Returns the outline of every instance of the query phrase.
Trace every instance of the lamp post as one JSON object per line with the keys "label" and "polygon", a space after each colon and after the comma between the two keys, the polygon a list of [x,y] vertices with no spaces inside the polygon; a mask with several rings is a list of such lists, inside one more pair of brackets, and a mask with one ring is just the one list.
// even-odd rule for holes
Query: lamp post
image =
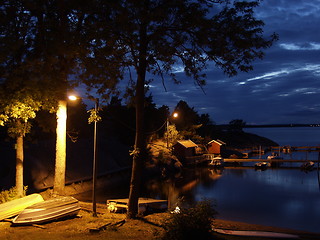
{"label": "lamp post", "polygon": [[[97,217],[96,206],[96,189],[97,171],[97,121],[98,121],[96,117],[94,120],[94,138],[93,163],[93,185],[92,196],[93,212],[93,216],[96,217]],[[97,114],[97,112],[99,105],[99,99],[97,98],[95,98],[95,114]]]}
{"label": "lamp post", "polygon": [[[92,203],[93,217],[97,217],[96,206],[96,192],[97,172],[97,123],[99,120],[97,116],[97,112],[99,107],[99,98],[84,98],[93,101],[94,101],[95,105],[94,108],[94,112],[95,116],[90,120],[94,122],[94,133],[93,138],[94,136],[93,151],[93,160],[92,187]],[[71,95],[73,96],[69,96],[69,99],[74,101],[75,100],[79,99],[80,98],[75,96]]]}

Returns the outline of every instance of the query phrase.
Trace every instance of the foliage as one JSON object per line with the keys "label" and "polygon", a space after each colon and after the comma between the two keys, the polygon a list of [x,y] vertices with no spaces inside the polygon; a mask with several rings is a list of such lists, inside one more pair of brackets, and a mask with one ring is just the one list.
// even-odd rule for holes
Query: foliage
{"label": "foliage", "polygon": [[[18,195],[16,187],[13,187],[8,190],[3,190],[5,191],[0,192],[0,204],[6,202],[13,200],[18,198]],[[23,196],[26,196],[26,191],[27,193],[28,187],[26,186],[24,186],[23,191]]]}
{"label": "foliage", "polygon": [[212,221],[214,216],[217,212],[214,210],[212,202],[208,200],[204,200],[197,203],[194,207],[188,208],[184,208],[180,209],[180,212],[172,214],[169,219],[166,220],[163,225],[166,231],[161,239],[166,240],[176,240],[199,239],[212,239],[211,231],[212,227]]}
{"label": "foliage", "polygon": [[0,125],[8,124],[8,132],[12,137],[23,136],[30,131],[30,123],[27,121],[36,117],[36,113],[40,108],[41,103],[35,100],[28,96],[20,100],[18,99],[10,99],[6,104],[2,104],[2,112],[0,115]]}
{"label": "foliage", "polygon": [[229,123],[229,131],[238,132],[242,132],[244,127],[245,127],[246,123],[246,122],[241,119],[233,119],[235,120],[231,120]]}
{"label": "foliage", "polygon": [[[117,83],[125,77],[129,75],[131,92],[136,110],[136,131],[135,146],[143,153],[146,147],[145,122],[145,93],[151,82],[147,77],[147,73],[160,77],[165,89],[165,77],[169,76],[174,82],[179,83],[176,73],[176,68],[182,66],[187,77],[193,78],[195,84],[201,87],[205,84],[205,75],[203,71],[212,62],[229,76],[234,76],[240,71],[246,72],[252,69],[252,63],[255,59],[264,57],[263,50],[270,47],[278,37],[274,34],[266,39],[263,35],[263,22],[254,18],[254,8],[259,6],[260,0],[247,1],[177,0],[133,0],[103,1],[99,0],[87,1],[54,1],[19,0],[15,1],[3,0],[1,11],[0,45],[2,50],[0,54],[0,81],[10,79],[18,86],[22,84],[38,90],[44,98],[50,100],[64,97],[72,74],[74,79],[81,79],[90,88],[97,88],[99,93],[105,97],[109,94],[118,94]],[[131,182],[138,182],[134,186],[139,186],[139,173],[144,160],[143,154],[134,160],[133,178],[138,178]],[[133,205],[129,200],[129,209]],[[134,196],[137,203],[138,196]],[[132,76],[137,78],[133,81]]]}
{"label": "foliage", "polygon": [[167,147],[171,148],[177,141],[182,139],[182,137],[177,130],[175,126],[176,125],[169,125],[167,130],[164,135],[164,140],[167,141],[169,146]]}
{"label": "foliage", "polygon": [[94,122],[98,122],[102,120],[101,116],[98,115],[99,110],[97,109],[92,109],[87,111],[89,112],[87,113],[90,113],[90,115],[88,119],[88,123],[90,124]]}

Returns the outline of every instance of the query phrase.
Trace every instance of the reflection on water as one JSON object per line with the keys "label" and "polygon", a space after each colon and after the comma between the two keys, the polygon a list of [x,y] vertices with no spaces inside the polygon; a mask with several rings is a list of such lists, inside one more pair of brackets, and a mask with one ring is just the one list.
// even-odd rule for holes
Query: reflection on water
{"label": "reflection on water", "polygon": [[216,209],[219,213],[218,218],[241,221],[252,223],[284,227],[315,232],[319,232],[320,212],[320,195],[317,170],[306,173],[296,169],[269,169],[265,171],[255,171],[254,168],[227,168],[223,170],[214,170],[203,167],[197,168],[187,169],[174,179],[154,179],[149,181],[146,189],[149,194],[151,193],[150,197],[168,199],[171,207],[173,208],[178,204],[191,204],[204,199],[213,199],[216,203]]}

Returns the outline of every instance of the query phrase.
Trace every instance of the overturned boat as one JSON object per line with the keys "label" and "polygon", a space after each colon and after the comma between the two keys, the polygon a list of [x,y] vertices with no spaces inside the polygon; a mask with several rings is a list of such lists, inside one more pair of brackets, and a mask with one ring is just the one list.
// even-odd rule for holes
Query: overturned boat
{"label": "overturned boat", "polygon": [[39,194],[32,194],[24,197],[0,204],[0,221],[4,220],[5,219],[13,217],[17,215],[26,208],[36,203],[42,202],[44,201],[43,197]]}
{"label": "overturned boat", "polygon": [[67,217],[76,216],[81,208],[78,200],[72,197],[59,197],[61,198],[56,198],[37,203],[24,209],[17,217],[13,219],[13,225],[26,225],[39,224],[53,221],[59,219]]}

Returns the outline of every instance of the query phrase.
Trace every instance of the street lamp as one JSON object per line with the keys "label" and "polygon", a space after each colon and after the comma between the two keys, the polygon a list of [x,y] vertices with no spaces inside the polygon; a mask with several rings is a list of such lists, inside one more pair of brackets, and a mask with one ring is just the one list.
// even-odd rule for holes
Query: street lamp
{"label": "street lamp", "polygon": [[[93,167],[92,194],[92,203],[93,217],[97,217],[96,206],[96,191],[97,171],[97,123],[99,120],[97,116],[97,113],[99,105],[99,98],[84,98],[95,102],[94,111],[95,116],[94,117],[92,120],[94,123],[94,136],[93,155]],[[74,101],[80,98],[71,94],[68,98],[73,101]]]}
{"label": "street lamp", "polygon": [[[167,148],[169,148],[169,120],[170,116],[168,117],[167,118],[166,130],[167,134]],[[172,115],[173,118],[177,118],[178,117],[178,113],[176,112],[175,111]]]}

